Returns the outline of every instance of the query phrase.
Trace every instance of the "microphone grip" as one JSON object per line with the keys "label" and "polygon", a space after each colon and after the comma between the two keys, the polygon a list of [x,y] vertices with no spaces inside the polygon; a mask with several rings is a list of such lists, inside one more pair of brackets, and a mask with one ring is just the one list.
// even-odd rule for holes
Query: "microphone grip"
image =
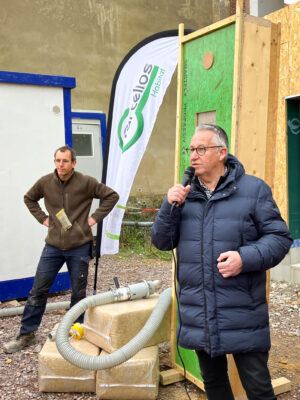
{"label": "microphone grip", "polygon": [[[184,172],[182,180],[181,185],[185,187],[189,185],[190,185],[194,175],[195,171],[195,170],[192,166],[188,167],[186,171]],[[170,214],[171,215],[175,206],[177,205],[177,201],[173,202],[171,207]]]}
{"label": "microphone grip", "polygon": [[[171,206],[170,215],[172,214],[174,207],[176,207],[178,203],[176,202],[178,201],[174,201]],[[185,187],[189,185],[190,183],[189,179],[188,181],[183,181],[182,180],[181,185]]]}

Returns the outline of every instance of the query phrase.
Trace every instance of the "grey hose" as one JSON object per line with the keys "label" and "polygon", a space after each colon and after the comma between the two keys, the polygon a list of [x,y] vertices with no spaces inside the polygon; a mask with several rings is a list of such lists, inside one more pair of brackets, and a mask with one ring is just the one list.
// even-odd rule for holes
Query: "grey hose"
{"label": "grey hose", "polygon": [[[23,306],[18,306],[20,307],[16,307],[0,309],[0,317],[7,317],[24,314],[23,313],[25,307]],[[70,301],[67,301],[63,302],[58,302],[48,303],[46,306],[46,312],[69,309],[70,307]]]}
{"label": "grey hose", "polygon": [[160,296],[156,306],[146,323],[139,333],[125,345],[111,354],[102,357],[98,356],[89,356],[74,349],[69,342],[69,332],[73,323],[87,308],[110,303],[115,300],[114,292],[107,292],[86,298],[82,300],[70,309],[65,315],[59,325],[56,335],[56,345],[61,355],[72,364],[82,369],[95,370],[100,370],[113,367],[126,361],[132,357],[145,346],[158,328],[170,304],[172,295],[172,289],[168,287]]}

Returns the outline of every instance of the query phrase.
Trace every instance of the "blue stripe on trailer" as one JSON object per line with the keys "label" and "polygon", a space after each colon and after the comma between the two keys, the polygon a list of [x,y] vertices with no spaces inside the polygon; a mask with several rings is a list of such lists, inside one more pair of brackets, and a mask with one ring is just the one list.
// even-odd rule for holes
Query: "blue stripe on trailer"
{"label": "blue stripe on trailer", "polygon": [[67,88],[63,89],[64,109],[64,114],[65,134],[65,144],[72,148],[73,147],[72,132],[71,108],[71,90]]}
{"label": "blue stripe on trailer", "polygon": [[50,86],[67,88],[71,89],[76,87],[76,79],[73,77],[68,77],[56,75],[45,75],[26,73],[15,72],[5,71],[0,71],[0,82],[22,84],[47,86]]}
{"label": "blue stripe on trailer", "polygon": [[[26,298],[28,294],[32,287],[33,283],[34,277],[28,277],[30,278],[25,278],[3,281],[0,282],[0,301],[6,301],[15,299]],[[67,290],[71,289],[71,285],[70,278],[68,272],[64,272],[58,274],[50,290],[51,293],[56,292]]]}

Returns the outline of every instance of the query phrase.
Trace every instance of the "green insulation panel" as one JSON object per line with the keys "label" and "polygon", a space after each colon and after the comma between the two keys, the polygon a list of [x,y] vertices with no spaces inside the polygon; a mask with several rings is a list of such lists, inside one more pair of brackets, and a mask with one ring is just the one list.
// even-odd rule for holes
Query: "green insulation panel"
{"label": "green insulation panel", "polygon": [[[197,114],[211,112],[216,112],[216,124],[221,126],[225,130],[228,135],[230,140],[232,113],[233,81],[234,59],[235,27],[235,23],[223,28],[195,39],[184,44],[183,53],[182,108],[181,111],[181,135],[180,144],[181,148],[180,169],[180,176],[189,165],[189,160],[188,156],[184,154],[184,149],[189,146],[191,137],[193,136],[197,122]],[[212,66],[209,70],[204,69],[202,61],[204,56],[207,52],[211,52],[215,58]]]}
{"label": "green insulation panel", "polygon": [[300,104],[299,100],[289,100],[287,103],[288,131],[288,187],[289,209],[289,229],[294,240],[300,239],[300,121]]}
{"label": "green insulation panel", "polygon": [[[199,117],[206,122],[206,113],[215,118],[213,122],[222,127],[227,133],[230,141],[232,114],[234,59],[235,29],[235,24],[231,24],[210,33],[206,34],[184,44],[183,51],[182,99],[181,120],[180,159],[180,180],[184,171],[189,165],[189,158],[185,153],[184,149],[190,145],[190,140],[194,133],[197,123]],[[175,364],[183,366],[180,357],[182,358],[186,370],[197,379],[202,381],[199,368],[197,356],[194,351],[184,349],[179,346],[176,350],[175,357]],[[208,52],[212,53],[214,57],[214,62],[210,69],[203,68],[203,57]]]}

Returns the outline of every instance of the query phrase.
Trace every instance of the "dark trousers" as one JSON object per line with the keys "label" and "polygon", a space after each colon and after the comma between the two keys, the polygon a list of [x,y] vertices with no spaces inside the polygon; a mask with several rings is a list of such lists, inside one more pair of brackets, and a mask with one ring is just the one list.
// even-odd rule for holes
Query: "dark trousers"
{"label": "dark trousers", "polygon": [[[25,306],[21,323],[20,335],[22,335],[37,330],[41,322],[46,306],[48,293],[59,271],[65,262],[67,266],[71,281],[72,290],[71,301],[71,307],[86,296],[86,291],[91,245],[89,242],[79,247],[65,251],[60,250],[50,245],[46,244],[44,248],[39,262],[34,281],[33,286],[30,292]],[[83,315],[79,317],[78,322],[83,322]]]}
{"label": "dark trousers", "polygon": [[[249,400],[276,400],[277,398],[274,393],[267,364],[268,360],[268,352],[258,352],[256,353],[247,353],[233,354],[240,378]],[[203,378],[206,394],[208,400],[234,400],[229,380],[227,369],[227,359],[226,355],[212,358],[204,351],[197,352],[201,373]]]}

